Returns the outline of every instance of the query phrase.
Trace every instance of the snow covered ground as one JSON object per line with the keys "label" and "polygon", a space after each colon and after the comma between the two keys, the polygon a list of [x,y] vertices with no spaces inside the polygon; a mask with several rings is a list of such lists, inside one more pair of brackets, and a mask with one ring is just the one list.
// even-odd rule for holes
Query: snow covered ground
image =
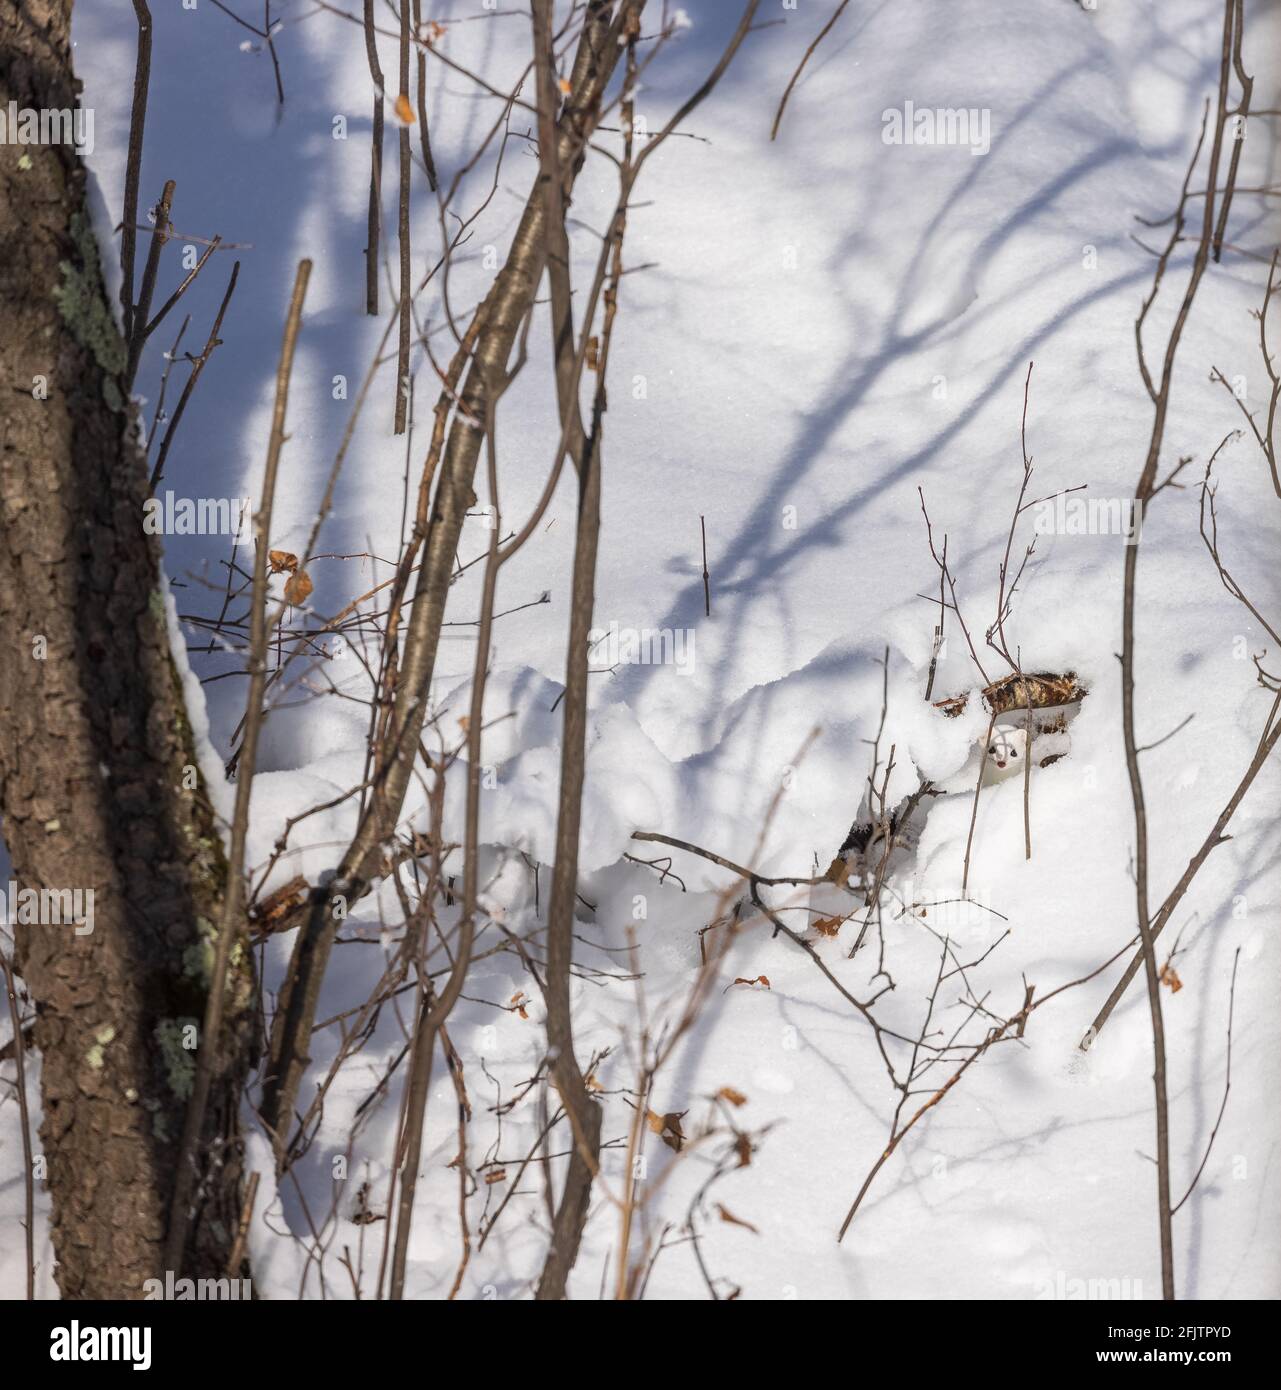
{"label": "snow covered ground", "polygon": [[[959,897],[983,713],[945,719],[924,700],[938,605],[919,488],[977,643],[996,612],[999,564],[1022,476],[1020,420],[1029,361],[1032,494],[1124,500],[1139,476],[1152,424],[1132,331],[1154,264],[1130,233],[1171,211],[1218,68],[1221,10],[1199,2],[853,4],[815,54],[771,144],[769,126],[787,80],[833,4],[770,5],[714,94],[647,165],[628,225],[624,287],[610,370],[596,626],[668,634],[658,660],[594,674],[583,832],[575,1024],[581,1061],[603,1051],[604,1173],[570,1292],[596,1298],[615,1253],[637,1043],[635,956],[652,1029],[678,1015],[698,970],[700,937],[732,875],[680,849],[662,880],[637,829],[686,840],[770,876],[823,871],[858,811],[886,696],[881,755],[896,747],[891,803],[928,778],[944,786],[893,886],[905,902],[946,905],[886,919],[881,1025],[917,1038],[949,933],[984,1006],[1001,1017],[1100,966],[1133,935],[1132,820],[1119,717],[1123,539],[1060,526],[1039,537],[1006,629],[1026,670],[1073,671],[1090,692],[1070,727],[1070,754],[1031,778],[1032,859],[1025,862],[1022,779],[990,787],[979,801],[969,886],[982,910],[947,902]],[[910,1133],[878,1175],[842,1244],[839,1224],[886,1143],[897,1102],[872,1029],[805,952],[756,917],[739,935],[693,1028],[658,1076],[650,1106],[695,1134],[723,1087],[748,1098],[732,1114],[760,1143],[696,1208],[701,1258],[723,1297],[814,1298],[1078,1297],[1091,1281],[1132,1297],[1158,1296],[1150,1029],[1141,979],[1088,1054],[1076,1046],[1121,966],[1036,1011],[1022,1040],[993,1047]],[[300,553],[382,320],[362,313],[371,87],[360,27],[305,0],[280,0],[281,112],[267,55],[213,3],[158,5],[142,199],[174,177],[179,229],[245,245],[217,256],[184,301],[199,346],[237,255],[243,264],[222,337],[180,431],[165,482],[178,496],[257,497],[283,317],[297,259],[313,258],[272,546]],[[1281,1294],[1277,971],[1279,769],[1265,770],[1173,921],[1182,990],[1165,993],[1176,1197],[1196,1172],[1223,1095],[1229,982],[1238,949],[1231,1097],[1204,1175],[1174,1223],[1181,1294],[1256,1299]],[[1162,492],[1141,540],[1137,713],[1141,743],[1192,723],[1145,757],[1155,901],[1165,897],[1249,761],[1268,704],[1249,659],[1267,640],[1220,584],[1198,534],[1198,490]],[[497,621],[483,745],[486,906],[515,934],[537,933],[551,875],[575,494],[566,478],[535,538],[502,573],[498,609],[536,603]],[[482,1249],[477,1226],[506,1196],[542,1127],[537,1089],[497,1118],[544,1057],[543,1001],[514,953],[479,960],[448,1027],[469,1092],[472,1254],[459,1297],[526,1297],[547,1249],[544,1185],[533,1164]],[[352,1223],[360,1183],[383,1216],[403,1066],[347,1151],[356,1113],[405,1044],[403,1007],[339,1075],[312,1148],[279,1191],[260,1132],[250,1154],[263,1176],[250,1243],[255,1285],[267,1297],[352,1297],[343,1250],[364,1247],[363,1295],[372,1296],[387,1222]],[[1255,322],[1267,266],[1230,252],[1207,274],[1182,346],[1164,460],[1193,455],[1192,479],[1240,414],[1209,370],[1247,378],[1251,409],[1265,398]],[[313,613],[331,615],[387,577],[400,544],[407,446],[391,434],[392,365],[386,367],[356,432],[321,546],[314,568]],[[250,863],[262,869],[286,821],[362,778],[367,716],[360,704],[293,690],[267,722],[253,800]],[[120,215],[135,39],[121,6],[79,5],[76,62],[96,118],[95,174],[104,244]],[[410,1257],[408,1295],[445,1297],[460,1259],[455,1085],[437,1059]],[[530,364],[502,402],[498,432],[502,513],[516,526],[540,497],[557,429],[545,310],[533,322]],[[1234,572],[1267,614],[1278,612],[1278,508],[1255,444],[1242,438],[1220,454],[1219,529]],[[646,1133],[641,1237],[672,1227],[645,1296],[700,1299],[708,1289],[683,1226],[719,1141],[677,1154]],[[683,30],[646,75],[636,110],[655,131],[716,61],[740,13],[726,0],[694,0]],[[511,140],[490,202],[448,279],[456,315],[485,293],[538,167],[524,139]],[[441,0],[442,51],[506,91],[529,60],[527,17]],[[330,966],[318,1018],[359,1005],[384,967],[401,909],[389,886],[356,909]],[[499,104],[464,76],[433,62],[429,110],[435,160],[446,182],[469,157]],[[449,747],[468,706],[481,566],[454,585],[433,700]],[[181,615],[217,615],[228,537],[168,536],[165,560]],[[265,889],[333,868],[355,820],[349,802],[302,821]],[[0,1103],[0,1294],[23,1284],[16,1106]],[[588,276],[616,190],[609,164],[593,155],[577,185],[572,227],[576,282]],[[882,136],[906,105],[985,112],[973,144],[888,144]],[[812,949],[840,985],[864,1000],[881,988],[875,944],[850,960],[851,926]],[[1252,8],[1245,52],[1260,106],[1275,106],[1277,13]],[[1231,242],[1266,254],[1278,237],[1271,200],[1241,195],[1233,205]],[[213,746],[224,756],[243,710],[243,680],[206,683]],[[933,698],[981,685],[951,615]],[[414,196],[415,280],[441,256],[436,207],[422,180]],[[1276,181],[1275,122],[1251,122],[1243,185]],[[410,489],[426,446],[436,378],[417,353]],[[950,1035],[968,1016],[959,975],[940,986],[932,1026]],[[437,281],[418,302],[440,356],[450,350]],[[481,484],[458,554],[465,564],[488,544]],[[153,340],[138,378],[151,417],[167,344]],[[367,694],[360,662],[335,643],[329,678]],[[464,768],[447,779],[446,830],[460,839]],[[339,1044],[332,1026],[313,1038],[314,1080],[322,1080]],[[268,988],[277,988],[291,941],[273,937],[265,954]],[[489,192],[492,158],[463,187],[464,216]],[[389,111],[384,205],[394,232],[394,120]],[[909,1116],[950,1074],[941,1065],[915,1084]],[[1174,294],[1154,310],[1147,340],[1162,348]],[[218,652],[190,658],[202,679],[237,665]],[[700,520],[705,519],[711,612],[705,616]],[[426,800],[413,789],[405,818],[425,827]],[[776,889],[775,906],[805,904],[805,890]]]}

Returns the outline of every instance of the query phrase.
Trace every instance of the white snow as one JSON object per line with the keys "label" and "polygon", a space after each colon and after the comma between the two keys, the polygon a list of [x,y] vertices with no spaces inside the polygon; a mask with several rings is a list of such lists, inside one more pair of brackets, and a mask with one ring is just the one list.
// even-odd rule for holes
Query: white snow
{"label": "white snow", "polygon": [[[893,888],[915,911],[886,915],[885,951],[896,986],[875,1007],[883,1026],[917,1037],[948,932],[986,1006],[1001,1017],[1100,966],[1133,935],[1133,822],[1119,720],[1121,537],[1041,535],[1006,628],[1026,670],[1074,671],[1087,688],[1064,759],[1031,776],[1032,860],[1024,860],[1023,776],[983,790],[974,829],[969,904],[958,903],[985,712],[945,718],[924,699],[939,592],[918,487],[977,646],[996,611],[999,563],[1023,471],[1018,427],[1029,360],[1033,496],[1084,485],[1084,498],[1126,498],[1143,466],[1152,413],[1135,364],[1133,324],[1154,264],[1129,234],[1171,210],[1217,65],[1220,14],[1188,0],[1115,6],[946,4],[851,7],[810,63],[770,144],[773,105],[827,13],[808,6],[752,36],[713,95],[647,165],[628,224],[624,288],[610,369],[596,627],[679,635],[687,657],[593,673],[580,863],[575,1029],[581,1062],[600,1052],[607,1150],[571,1294],[593,1299],[618,1248],[624,1146],[638,1059],[637,1004],[638,970],[652,1029],[677,1016],[699,970],[699,940],[733,876],[691,853],[630,839],[640,829],[690,842],[770,876],[823,872],[862,802],[887,682],[881,760],[895,747],[888,806],[928,779],[945,789],[920,812],[920,844]],[[1023,1039],[994,1046],[908,1136],[878,1176],[843,1244],[836,1230],[886,1141],[896,1101],[871,1029],[795,945],[754,917],[648,1104],[694,1133],[722,1086],[749,1097],[734,1119],[763,1138],[751,1161],[710,1193],[757,1233],[705,1211],[698,1220],[706,1266],[748,1298],[1050,1298],[1093,1278],[1158,1295],[1150,1033],[1141,978],[1088,1054],[1076,1047],[1120,966],[1035,1012]],[[362,313],[371,85],[359,28],[300,2],[279,7],[285,107],[277,113],[269,55],[212,6],[157,8],[143,198],[176,176],[175,224],[246,245],[216,257],[184,301],[198,348],[237,255],[241,282],[168,466],[168,485],[193,495],[258,496],[285,307],[297,258],[313,257],[272,545],[301,552],[347,415],[385,324]],[[1278,774],[1262,775],[1160,943],[1163,958],[1180,932],[1179,993],[1165,992],[1176,1190],[1199,1164],[1223,1092],[1229,976],[1239,947],[1231,1099],[1205,1173],[1174,1225],[1180,1288],[1187,1297],[1275,1298],[1281,1290],[1276,959]],[[1249,659],[1266,637],[1221,587],[1198,534],[1198,489],[1163,491],[1142,534],[1137,713],[1142,743],[1193,722],[1144,757],[1155,902],[1174,884],[1249,760],[1267,704]],[[533,541],[502,571],[498,609],[550,598],[496,622],[482,746],[483,903],[511,933],[534,932],[547,907],[555,831],[575,497],[568,471]],[[515,953],[481,957],[448,1026],[471,1100],[472,1254],[458,1297],[527,1297],[547,1247],[543,1179],[534,1163],[484,1249],[476,1241],[541,1129],[536,1087],[497,1124],[493,1108],[533,1077],[544,1053],[542,996]],[[337,1156],[349,1170],[317,1259],[296,1187],[276,1182],[261,1135],[250,1152],[263,1177],[250,1244],[256,1289],[267,1297],[353,1297],[341,1251],[364,1241],[363,1294],[371,1297],[388,1222],[351,1223],[359,1183],[383,1216],[405,1067],[349,1138],[358,1108],[402,1049],[413,1008],[405,995],[335,1082],[298,1180],[318,1222],[331,1210]],[[320,550],[348,558],[315,560],[313,614],[332,614],[388,577],[401,540],[407,451],[411,511],[435,398],[435,373],[417,355],[413,446],[391,435],[393,363],[383,369],[355,436]],[[1246,375],[1253,409],[1264,388],[1254,321],[1266,270],[1227,253],[1207,275],[1182,347],[1164,460],[1192,453],[1191,481],[1240,413],[1208,371]],[[286,820],[337,796],[362,778],[366,709],[294,688],[267,722],[251,811],[254,882]],[[409,1296],[447,1295],[460,1257],[455,1089],[437,1055],[411,1247]],[[105,5],[77,10],[77,64],[99,124],[91,167],[105,203],[101,239],[119,219],[133,56],[124,18]],[[518,527],[540,497],[558,432],[544,309],[533,321],[530,364],[503,400],[498,432],[503,528]],[[1266,613],[1278,612],[1277,508],[1258,449],[1247,437],[1219,455],[1219,529],[1235,573]],[[429,746],[459,752],[446,780],[446,835],[461,841],[479,563],[454,585],[435,683]],[[491,202],[447,282],[453,314],[471,309],[500,262],[537,165],[523,139],[512,140]],[[738,7],[703,2],[645,76],[636,113],[655,131],[716,61]],[[318,1020],[360,1005],[383,970],[402,909],[388,886],[356,908],[326,979]],[[449,56],[504,90],[528,61],[528,23],[456,1],[434,7]],[[434,158],[446,183],[496,116],[496,104],[454,71],[428,66]],[[709,1161],[701,1150],[679,1160],[649,1132],[641,1238],[681,1229]],[[884,143],[883,114],[908,102],[990,112],[991,150]],[[265,889],[333,868],[356,819],[352,799],[302,821]],[[179,612],[217,613],[229,540],[168,538]],[[16,1106],[0,1095],[0,1293],[21,1290]],[[575,283],[587,279],[616,192],[608,164],[593,157],[579,180],[572,213]],[[850,923],[813,950],[860,1000],[879,989],[876,940],[852,962]],[[707,1290],[687,1242],[658,1257],[645,1296],[702,1299]],[[982,686],[951,613],[932,698]],[[244,680],[208,683],[209,733],[220,760],[243,710]],[[440,221],[416,170],[414,276],[440,256]],[[387,121],[382,315],[394,287],[395,126]],[[1251,248],[1276,240],[1264,200],[1237,197],[1232,237]],[[933,1027],[949,1034],[966,1016],[959,977],[940,990]],[[1248,30],[1247,60],[1268,84],[1275,21]],[[808,922],[806,888],[765,890],[796,931]],[[349,655],[324,673],[349,694],[368,695],[363,666]],[[312,1082],[323,1081],[340,1040],[332,1026],[315,1035]],[[495,171],[488,156],[464,185],[463,216],[480,205]],[[154,398],[169,324],[144,358],[139,391]],[[480,514],[465,523],[459,559],[481,556],[490,536]],[[1272,131],[1251,125],[1246,167],[1270,168]],[[1149,350],[1163,349],[1173,294],[1151,314]],[[271,940],[267,987],[278,989],[290,942]],[[422,321],[441,328],[440,280],[418,302]],[[916,1082],[908,1116],[946,1079],[940,1066]],[[413,784],[405,822],[427,827],[424,782]],[[712,616],[704,615],[700,518],[705,518]],[[487,1187],[479,1163],[502,1159],[507,1180]],[[192,663],[203,678],[235,663],[203,654]],[[1168,273],[1181,294],[1187,254]]]}

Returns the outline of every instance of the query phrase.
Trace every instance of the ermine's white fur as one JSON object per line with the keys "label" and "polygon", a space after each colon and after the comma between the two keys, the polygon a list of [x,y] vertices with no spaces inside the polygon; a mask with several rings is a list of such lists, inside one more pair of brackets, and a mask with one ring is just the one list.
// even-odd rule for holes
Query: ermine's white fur
{"label": "ermine's white fur", "polygon": [[994,728],[985,751],[984,781],[988,783],[1001,781],[1023,772],[1027,756],[1028,738],[1026,728],[998,726]]}
{"label": "ermine's white fur", "polygon": [[987,785],[1023,775],[1030,755],[1038,768],[1045,768],[1065,757],[1072,750],[1069,734],[1061,727],[1035,730],[1030,748],[1026,726],[1004,725],[993,729],[992,735],[983,751],[983,784]]}

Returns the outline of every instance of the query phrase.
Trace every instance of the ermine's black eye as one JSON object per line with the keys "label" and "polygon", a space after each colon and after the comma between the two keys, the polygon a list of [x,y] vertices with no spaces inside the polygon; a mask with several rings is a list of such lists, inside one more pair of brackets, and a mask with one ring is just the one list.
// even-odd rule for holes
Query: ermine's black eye
{"label": "ermine's black eye", "polygon": [[989,754],[995,755],[996,751],[996,747],[997,746],[993,745],[989,747]]}
{"label": "ermine's black eye", "polygon": [[1017,758],[1018,754],[1016,749],[1011,749],[1009,753],[1010,758]]}

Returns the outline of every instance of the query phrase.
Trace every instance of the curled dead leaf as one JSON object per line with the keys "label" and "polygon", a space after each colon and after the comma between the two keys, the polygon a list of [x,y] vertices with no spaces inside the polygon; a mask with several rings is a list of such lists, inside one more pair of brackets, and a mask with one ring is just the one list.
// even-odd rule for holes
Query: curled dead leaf
{"label": "curled dead leaf", "polygon": [[829,881],[841,887],[845,886],[848,881],[851,871],[851,864],[844,857],[838,856],[831,861],[824,877]]}
{"label": "curled dead leaf", "polygon": [[314,589],[314,585],[305,570],[298,570],[296,573],[292,573],[284,588],[284,597],[289,604],[296,606],[303,604]]}
{"label": "curled dead leaf", "polygon": [[292,553],[282,550],[269,550],[268,559],[271,570],[274,574],[286,571],[292,574],[298,569],[298,557]]}
{"label": "curled dead leaf", "polygon": [[1171,963],[1167,962],[1162,968],[1159,974],[1160,982],[1168,986],[1172,993],[1178,993],[1183,987],[1183,983]]}
{"label": "curled dead leaf", "polygon": [[821,918],[816,920],[811,924],[814,930],[827,937],[836,937],[845,919],[834,916],[829,918]]}
{"label": "curled dead leaf", "polygon": [[729,1086],[723,1086],[717,1093],[717,1097],[736,1107],[740,1107],[747,1102],[747,1097],[736,1089]]}
{"label": "curled dead leaf", "polygon": [[654,1133],[659,1135],[663,1142],[675,1151],[681,1152],[685,1139],[681,1125],[681,1121],[685,1112],[670,1112],[661,1116],[649,1109],[646,1116],[648,1128]]}
{"label": "curled dead leaf", "polygon": [[723,1222],[743,1227],[755,1234],[759,1234],[759,1230],[751,1223],[734,1215],[722,1203],[716,1203],[716,1208]]}
{"label": "curled dead leaf", "polygon": [[394,104],[394,111],[397,119],[407,126],[415,121],[415,114],[412,106],[408,98],[404,93],[399,93]]}

